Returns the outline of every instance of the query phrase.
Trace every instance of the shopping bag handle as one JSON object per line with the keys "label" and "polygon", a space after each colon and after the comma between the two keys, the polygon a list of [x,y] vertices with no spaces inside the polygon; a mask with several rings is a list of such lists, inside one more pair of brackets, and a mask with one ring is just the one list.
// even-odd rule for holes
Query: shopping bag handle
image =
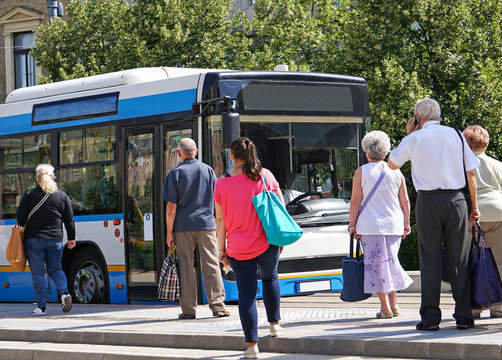
{"label": "shopping bag handle", "polygon": [[361,243],[360,239],[357,239],[356,242],[356,248],[355,257],[354,254],[354,236],[352,233],[350,236],[350,244],[349,257],[355,258],[359,260],[361,256]]}
{"label": "shopping bag handle", "polygon": [[[481,228],[479,221],[476,220],[476,226],[472,226],[472,238],[471,242],[472,246],[478,247],[482,246],[486,248],[486,245],[484,233]],[[483,242],[480,246],[480,239]],[[477,237],[476,234],[476,229],[477,231]]]}
{"label": "shopping bag handle", "polygon": [[171,246],[173,247],[170,247],[168,251],[167,256],[168,258],[171,255],[173,255],[174,258],[174,253],[176,249],[176,246]]}

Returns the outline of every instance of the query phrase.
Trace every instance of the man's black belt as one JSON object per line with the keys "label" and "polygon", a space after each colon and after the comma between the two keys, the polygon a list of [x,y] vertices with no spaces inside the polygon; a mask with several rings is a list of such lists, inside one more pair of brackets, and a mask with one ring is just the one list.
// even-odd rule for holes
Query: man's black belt
{"label": "man's black belt", "polygon": [[425,194],[444,193],[450,193],[463,191],[463,188],[459,188],[461,189],[443,189],[425,190],[418,190],[417,193],[418,195]]}

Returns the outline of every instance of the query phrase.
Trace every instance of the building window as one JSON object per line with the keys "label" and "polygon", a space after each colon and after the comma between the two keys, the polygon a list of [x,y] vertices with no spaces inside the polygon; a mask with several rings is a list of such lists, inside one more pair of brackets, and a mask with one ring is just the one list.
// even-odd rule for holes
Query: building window
{"label": "building window", "polygon": [[14,49],[15,63],[15,87],[20,88],[35,85],[35,61],[29,53],[34,41],[34,33],[30,32],[22,33],[15,34],[14,39],[15,51]]}

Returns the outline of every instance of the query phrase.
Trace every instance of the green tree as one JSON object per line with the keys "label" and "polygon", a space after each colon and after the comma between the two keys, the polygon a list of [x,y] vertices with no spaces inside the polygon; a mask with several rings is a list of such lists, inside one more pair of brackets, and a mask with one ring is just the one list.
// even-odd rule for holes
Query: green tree
{"label": "green tree", "polygon": [[315,68],[318,57],[322,55],[326,36],[333,25],[325,20],[335,11],[336,7],[332,1],[322,0],[318,1],[296,0],[257,0],[254,6],[255,15],[251,22],[251,31],[250,35],[252,39],[251,51],[252,55],[248,62],[249,67],[262,70],[271,70],[276,64],[288,64],[291,71],[311,71]]}
{"label": "green tree", "polygon": [[70,2],[65,20],[58,19],[40,27],[32,53],[34,57],[43,68],[46,74],[43,81],[56,81],[146,66],[166,66],[216,68],[244,67],[243,61],[249,59],[249,21],[241,12],[230,18],[229,13],[232,4],[232,0],[138,0],[132,5],[123,0],[83,0]]}
{"label": "green tree", "polygon": [[155,66],[169,66],[209,68],[213,67],[224,68],[230,65],[236,57],[235,53],[246,52],[249,40],[242,31],[246,26],[247,19],[240,14],[233,18],[229,17],[232,0],[138,0],[132,10],[136,23],[137,31],[141,39],[145,40],[147,59],[146,65]]}
{"label": "green tree", "polygon": [[98,1],[84,0],[82,1],[72,1],[66,9],[67,15],[65,20],[57,19],[39,28],[34,46],[32,50],[32,55],[43,68],[45,73],[41,82],[57,81],[93,75],[126,69],[135,67],[144,62],[144,42],[136,35],[130,7],[125,0],[102,0]]}
{"label": "green tree", "polygon": [[320,57],[315,70],[363,76],[368,82],[371,114],[374,127],[388,132],[395,146],[404,135],[404,126],[411,115],[416,100],[425,96],[436,97],[442,108],[443,123],[463,129],[467,124],[479,124],[487,128],[493,138],[490,147],[493,155],[502,158],[500,127],[498,125],[502,109],[501,105],[502,93],[498,80],[501,75],[501,30],[500,19],[502,3],[498,1],[466,0],[341,0],[336,10],[335,16],[327,21],[336,21],[338,29],[329,33],[324,56]]}

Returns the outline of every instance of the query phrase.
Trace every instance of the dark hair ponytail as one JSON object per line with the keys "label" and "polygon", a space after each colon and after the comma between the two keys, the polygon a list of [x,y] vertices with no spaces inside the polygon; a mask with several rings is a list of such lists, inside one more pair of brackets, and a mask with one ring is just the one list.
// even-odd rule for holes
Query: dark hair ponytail
{"label": "dark hair ponytail", "polygon": [[244,160],[243,171],[247,176],[253,180],[257,181],[261,179],[261,174],[262,166],[258,158],[256,148],[253,142],[246,137],[240,137],[232,142],[230,146],[231,151],[235,159],[240,160]]}

